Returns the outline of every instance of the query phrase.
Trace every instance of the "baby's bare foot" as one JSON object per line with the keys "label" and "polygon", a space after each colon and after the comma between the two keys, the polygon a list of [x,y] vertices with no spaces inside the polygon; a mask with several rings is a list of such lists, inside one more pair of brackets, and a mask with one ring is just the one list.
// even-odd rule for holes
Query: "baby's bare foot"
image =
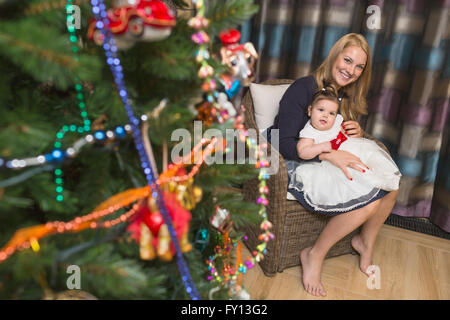
{"label": "baby's bare foot", "polygon": [[305,290],[310,294],[316,296],[326,296],[326,292],[320,280],[321,271],[323,259],[318,258],[314,256],[311,252],[311,246],[302,250],[300,255],[302,267],[303,276],[302,277]]}
{"label": "baby's bare foot", "polygon": [[368,269],[371,264],[372,266],[372,259],[373,249],[368,247],[369,246],[365,245],[360,235],[356,235],[352,238],[351,243],[353,247],[360,255],[360,270],[369,277],[372,274]]}

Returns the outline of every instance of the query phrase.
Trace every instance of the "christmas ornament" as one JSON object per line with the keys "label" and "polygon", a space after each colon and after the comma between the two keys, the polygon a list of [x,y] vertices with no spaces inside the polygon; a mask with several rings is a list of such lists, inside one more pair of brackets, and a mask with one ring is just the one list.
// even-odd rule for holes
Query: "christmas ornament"
{"label": "christmas ornament", "polygon": [[151,260],[155,258],[155,250],[152,243],[154,238],[149,228],[145,223],[141,222],[140,225],[140,237],[139,241],[140,245],[140,255],[141,259],[146,260]]}
{"label": "christmas ornament", "polygon": [[217,117],[216,118],[217,110],[211,105],[213,104],[207,101],[205,101],[203,102],[197,106],[198,116],[197,114],[197,119],[204,122],[207,126],[209,126],[214,122]]}
{"label": "christmas ornament", "polygon": [[201,87],[204,92],[212,91],[216,90],[217,87],[216,82],[214,79],[208,79],[207,81],[203,82],[202,87]]}
{"label": "christmas ornament", "polygon": [[223,92],[219,92],[217,96],[217,101],[221,108],[226,110],[228,115],[233,118],[236,114],[236,110],[233,105],[228,99],[228,98],[227,94]]}
{"label": "christmas ornament", "polygon": [[235,298],[233,299],[240,300],[250,300],[250,294],[240,285],[235,284],[234,281],[229,281],[231,282],[230,287],[230,295]]}
{"label": "christmas ornament", "polygon": [[160,230],[158,234],[159,242],[158,240],[157,249],[157,253],[160,258],[165,261],[169,261],[172,260],[173,255],[170,251],[170,237],[167,225],[163,225]]}
{"label": "christmas ornament", "polygon": [[204,29],[208,28],[210,21],[204,17],[202,16],[196,16],[189,19],[188,24],[191,27],[198,30]]}
{"label": "christmas ornament", "polygon": [[239,31],[235,29],[231,29],[220,32],[219,36],[223,45],[220,52],[222,63],[228,67],[228,73],[221,75],[221,81],[230,100],[238,93],[242,86],[247,86],[255,80],[254,69],[255,63],[258,58],[258,55],[252,43],[248,42],[244,44],[239,44],[239,42],[241,35]]}
{"label": "christmas ornament", "polygon": [[231,220],[229,211],[227,209],[223,209],[218,206],[216,206],[216,213],[210,219],[211,225],[216,229],[222,233],[225,233],[229,231],[232,225],[232,220]]}
{"label": "christmas ornament", "polygon": [[192,1],[197,11],[196,16],[191,18],[188,22],[189,26],[197,31],[191,35],[191,40],[199,46],[199,48],[195,54],[196,60],[200,65],[197,76],[204,81],[203,82],[201,87],[206,97],[206,101],[199,103],[196,107],[198,115],[197,119],[205,122],[208,126],[217,120],[222,123],[236,114],[234,108],[229,102],[226,96],[224,97],[218,95],[216,80],[214,78],[215,72],[213,68],[209,65],[207,60],[210,59],[210,55],[208,45],[211,40],[205,30],[209,25],[209,20],[204,17],[205,11],[204,2],[199,0],[200,1]]}
{"label": "christmas ornament", "polygon": [[[165,3],[159,0],[116,0],[112,9],[107,11],[107,16],[109,23],[109,29],[113,34],[118,49],[127,49],[133,46],[136,41],[156,41],[164,39],[170,35],[172,27],[176,24],[174,11],[168,9]],[[104,23],[100,20],[91,20],[88,30],[88,38],[92,40],[98,45],[104,45],[104,37],[100,29],[104,28]]]}
{"label": "christmas ornament", "polygon": [[[209,43],[210,41],[209,35],[204,31],[200,31],[200,32],[192,34],[191,39],[193,42],[200,45]],[[206,50],[202,49],[204,52],[208,52]]]}
{"label": "christmas ornament", "polygon": [[113,75],[117,90],[121,98],[132,128],[135,145],[139,155],[141,164],[153,197],[156,201],[158,208],[162,215],[165,223],[167,225],[172,243],[175,247],[178,267],[184,287],[191,298],[196,300],[200,299],[199,294],[190,274],[188,267],[184,259],[170,215],[162,198],[162,193],[160,187],[156,182],[149,156],[146,152],[144,143],[139,125],[139,121],[134,114],[125,84],[123,70],[117,54],[117,47],[109,26],[110,24],[108,19],[105,5],[102,0],[91,0],[92,11],[97,21],[96,26],[104,37],[104,43],[103,48],[105,52],[106,61],[110,68]]}
{"label": "christmas ornament", "polygon": [[[126,231],[131,232],[131,236],[140,246],[140,255],[142,260],[151,260],[158,256],[161,260],[170,261],[175,253],[175,249],[171,242],[170,235],[167,226],[164,222],[154,199],[150,198],[143,202]],[[190,212],[184,209],[178,202],[175,195],[169,192],[164,194],[164,200],[175,227],[182,252],[187,252],[191,250],[192,246],[188,241],[188,236],[189,222],[191,218]]]}
{"label": "christmas ornament", "polygon": [[194,247],[201,252],[203,252],[207,245],[208,245],[210,237],[210,235],[207,228],[201,228],[197,233],[195,238]]}
{"label": "christmas ornament", "polygon": [[198,77],[203,79],[211,77],[214,73],[214,69],[211,66],[207,65],[201,67],[198,72]]}
{"label": "christmas ornament", "polygon": [[[186,210],[191,210],[195,207],[196,203],[200,202],[202,197],[202,192],[201,188],[193,185],[193,179],[192,177],[182,183],[173,181],[168,183],[169,191],[175,194],[178,201]],[[186,176],[186,170],[182,167],[177,170],[176,176]]]}

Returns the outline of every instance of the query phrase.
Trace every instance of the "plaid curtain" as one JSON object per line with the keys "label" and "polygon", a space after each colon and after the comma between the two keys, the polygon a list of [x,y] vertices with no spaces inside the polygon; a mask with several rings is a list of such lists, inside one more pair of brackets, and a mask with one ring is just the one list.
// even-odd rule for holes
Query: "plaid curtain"
{"label": "plaid curtain", "polygon": [[[241,27],[242,41],[251,41],[261,55],[256,68],[258,82],[274,78],[286,78],[295,79],[310,74],[324,60],[333,44],[342,36],[351,32],[364,34],[369,43],[373,56],[373,75],[368,100],[369,115],[361,119],[362,128],[384,143],[391,152],[403,175],[398,199],[392,213],[403,216],[426,218],[446,231],[450,233],[450,163],[449,136],[450,58],[448,47],[450,40],[450,0],[384,0],[372,1],[348,0],[255,0],[260,6],[259,13],[251,20]],[[377,26],[377,15],[381,18]]]}

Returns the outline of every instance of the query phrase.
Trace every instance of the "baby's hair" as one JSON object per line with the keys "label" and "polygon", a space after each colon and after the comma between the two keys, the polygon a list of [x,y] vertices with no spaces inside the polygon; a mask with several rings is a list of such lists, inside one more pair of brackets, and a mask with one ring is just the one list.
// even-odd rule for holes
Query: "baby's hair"
{"label": "baby's hair", "polygon": [[342,99],[342,98],[339,97],[337,92],[336,92],[335,88],[329,85],[327,85],[313,95],[311,104],[313,107],[315,103],[321,100],[329,100],[333,101],[337,103],[339,108],[339,106]]}

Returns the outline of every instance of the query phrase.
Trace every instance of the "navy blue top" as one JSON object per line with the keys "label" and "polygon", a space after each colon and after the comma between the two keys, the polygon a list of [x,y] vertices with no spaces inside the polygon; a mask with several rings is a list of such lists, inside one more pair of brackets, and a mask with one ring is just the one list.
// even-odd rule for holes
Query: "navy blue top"
{"label": "navy blue top", "polygon": [[[313,95],[317,91],[318,87],[314,78],[312,75],[298,79],[289,86],[280,101],[279,112],[274,121],[273,129],[279,129],[279,151],[285,160],[305,161],[298,157],[297,150],[297,143],[299,139],[299,133],[304,127],[309,119],[307,112],[308,106],[311,104]],[[318,156],[311,160],[319,161]]]}

